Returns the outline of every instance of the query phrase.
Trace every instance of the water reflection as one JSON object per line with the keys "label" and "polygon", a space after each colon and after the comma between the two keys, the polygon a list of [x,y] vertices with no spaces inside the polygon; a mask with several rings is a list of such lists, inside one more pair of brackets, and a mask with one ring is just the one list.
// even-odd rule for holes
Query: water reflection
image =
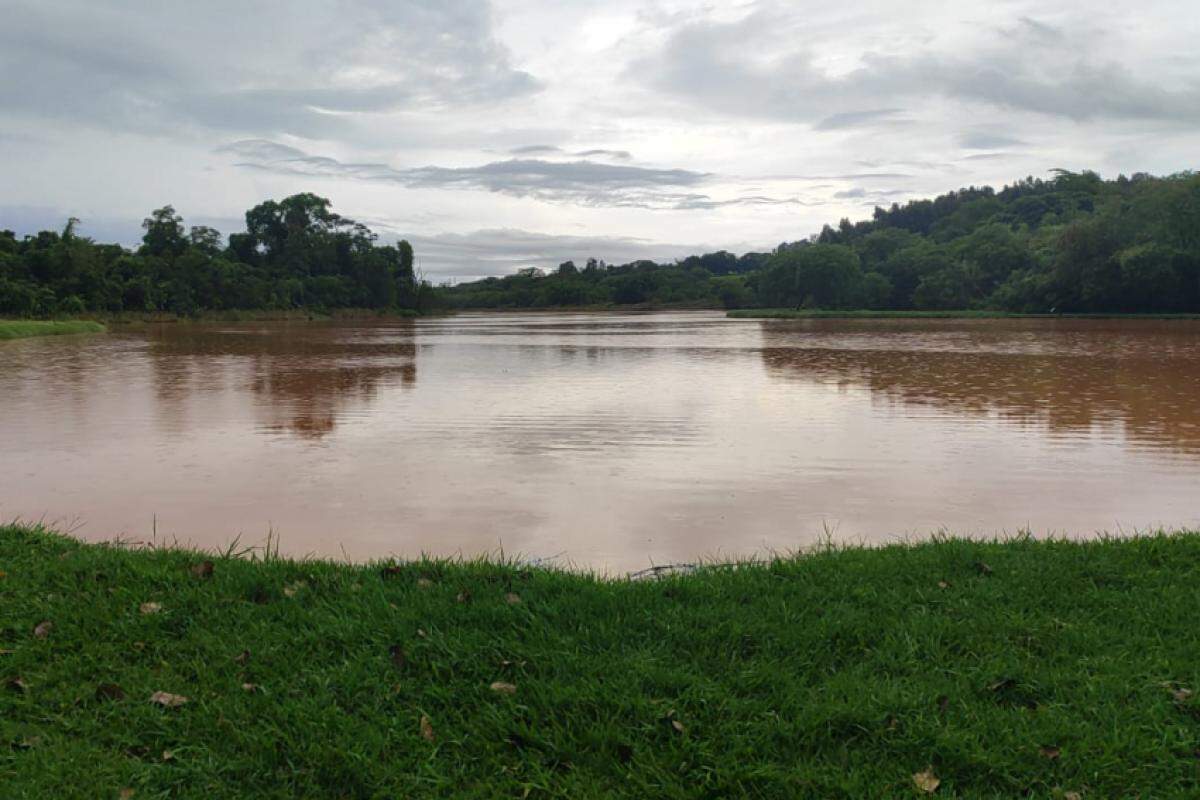
{"label": "water reflection", "polygon": [[1119,435],[1138,444],[1200,454],[1200,329],[1188,322],[1051,321],[1030,332],[1028,321],[989,320],[984,324],[959,322],[933,329],[883,323],[849,326],[858,336],[839,330],[837,342],[830,342],[824,331],[773,325],[764,325],[762,359],[769,375],[777,379],[863,387],[885,402],[971,415],[991,415],[1017,425],[1041,424],[1056,435],[1083,436],[1095,430],[1119,428]]}
{"label": "water reflection", "polygon": [[417,383],[417,333],[411,320],[384,327],[341,326],[334,324],[195,326],[157,326],[151,330],[149,355],[159,407],[159,417],[166,430],[179,432],[188,429],[188,411],[196,398],[249,391],[254,398],[259,430],[280,434],[291,434],[306,440],[319,440],[331,434],[352,408],[370,410],[380,389],[393,386],[410,391]]}

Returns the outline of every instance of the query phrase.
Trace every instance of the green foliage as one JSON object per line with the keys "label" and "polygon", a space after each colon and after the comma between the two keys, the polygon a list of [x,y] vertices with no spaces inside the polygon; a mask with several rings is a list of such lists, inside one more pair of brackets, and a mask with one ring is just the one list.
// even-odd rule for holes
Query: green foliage
{"label": "green foliage", "polygon": [[37,320],[0,320],[0,340],[46,336],[83,334],[104,332],[105,327],[99,323],[86,320],[43,321]]}
{"label": "green foliage", "polygon": [[414,253],[408,241],[382,247],[367,227],[333,213],[329,200],[310,194],[299,194],[280,201],[267,201],[246,212],[246,232],[232,234],[226,246],[219,231],[206,226],[193,226],[186,233],[182,217],[169,205],[152,212],[144,221],[142,246],[134,253],[116,245],[101,245],[75,234],[78,220],[71,219],[60,234],[47,230],[20,240],[10,231],[0,231],[0,314],[19,318],[87,313],[162,313],[192,315],[208,311],[358,308],[417,309],[433,295],[422,291],[414,272]]}
{"label": "green foliage", "polygon": [[736,308],[765,307],[944,311],[978,309],[1031,313],[1200,313],[1200,176],[1190,173],[1157,178],[1141,174],[1105,182],[1096,173],[1059,171],[1049,180],[1027,178],[997,191],[989,187],[970,187],[935,198],[875,209],[873,219],[828,226],[811,239],[780,245],[773,253],[751,253],[738,257],[725,251],[690,257],[672,265],[641,261],[616,267],[593,261],[582,271],[569,262],[547,276],[535,271],[441,289],[443,303],[460,307],[528,307],[647,304]]}
{"label": "green foliage", "polygon": [[[382,798],[386,797],[755,798],[916,797],[913,775],[931,770],[942,783],[937,796],[971,798],[1056,797],[1195,797],[1200,791],[1195,752],[1200,698],[1200,634],[1195,623],[1195,587],[1200,577],[1200,535],[1067,542],[943,540],[871,550],[849,548],[640,581],[616,580],[504,563],[427,561],[376,565],[205,556],[184,551],[90,546],[32,528],[0,527],[0,784],[5,798]],[[158,691],[187,699],[174,708],[150,701]]]}

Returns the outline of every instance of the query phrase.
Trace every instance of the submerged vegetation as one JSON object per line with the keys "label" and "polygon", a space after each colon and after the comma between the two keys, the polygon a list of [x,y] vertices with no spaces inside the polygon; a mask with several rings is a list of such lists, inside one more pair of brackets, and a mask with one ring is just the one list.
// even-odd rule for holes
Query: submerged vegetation
{"label": "submerged vegetation", "polygon": [[0,320],[0,340],[43,336],[64,335],[101,332],[105,330],[104,326],[98,322],[83,320],[49,321],[33,320]]}
{"label": "submerged vegetation", "polygon": [[429,299],[428,287],[414,276],[414,252],[406,241],[381,246],[369,228],[334,213],[328,200],[312,194],[298,194],[279,201],[266,201],[245,212],[246,230],[224,239],[219,232],[207,226],[184,227],[183,220],[170,205],[157,210],[144,220],[142,245],[133,252],[114,244],[98,244],[76,233],[78,220],[69,220],[61,232],[45,231],[19,240],[13,232],[0,230],[0,316],[29,317],[99,313],[113,315],[160,314],[183,316],[226,311],[359,308],[419,310]]}
{"label": "submerged vegetation", "polygon": [[702,305],[728,307],[902,310],[989,310],[1042,313],[1200,313],[1200,175],[1186,173],[1160,178],[1142,174],[1105,181],[1095,174],[1059,171],[1052,180],[1027,178],[998,191],[989,187],[967,188],[935,198],[875,209],[873,219],[852,223],[848,218],[808,239],[782,244],[770,253],[712,253],[665,265],[644,261],[612,267],[593,260],[582,270],[569,261],[547,275],[535,269],[441,289],[445,304],[457,307],[547,307],[593,305]]}
{"label": "submerged vegetation", "polygon": [[1200,575],[1200,535],[1071,542],[941,540],[872,550],[830,548],[812,555],[637,581],[615,580],[508,563],[426,561],[364,565],[242,557],[88,545],[35,528],[0,527],[0,778],[6,797],[731,797],[1039,797],[1194,796],[1200,789],[1200,635],[1195,624],[1195,587]]}

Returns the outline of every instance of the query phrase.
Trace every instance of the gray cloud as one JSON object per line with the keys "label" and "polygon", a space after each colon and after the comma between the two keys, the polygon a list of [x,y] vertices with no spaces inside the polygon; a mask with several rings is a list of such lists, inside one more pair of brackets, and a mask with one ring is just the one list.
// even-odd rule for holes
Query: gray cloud
{"label": "gray cloud", "polygon": [[882,109],[899,98],[943,98],[1081,120],[1100,118],[1194,122],[1200,120],[1200,81],[1174,87],[1140,78],[1119,62],[1098,59],[1087,41],[1059,40],[1065,33],[1030,18],[984,47],[959,55],[928,51],[897,55],[868,51],[860,54],[861,66],[847,73],[830,75],[815,67],[813,53],[796,46],[802,40],[796,19],[772,8],[759,8],[738,21],[703,19],[671,28],[664,44],[628,68],[627,77],[645,83],[651,88],[726,114],[817,123],[821,130],[879,119],[860,109]]}
{"label": "gray cloud", "polygon": [[993,149],[1026,145],[1025,141],[1007,134],[983,130],[978,130],[965,133],[959,137],[960,146],[967,149],[989,150]]}
{"label": "gray cloud", "polygon": [[418,265],[426,275],[435,280],[451,276],[468,279],[511,274],[518,269],[532,266],[551,269],[564,261],[572,260],[581,265],[590,256],[611,263],[625,263],[636,260],[645,259],[668,263],[691,255],[717,249],[704,243],[681,244],[665,244],[629,237],[549,235],[514,229],[491,229],[462,234],[444,234],[433,236],[403,234],[399,231],[394,232],[396,236],[404,235],[413,245],[418,257]]}
{"label": "gray cloud", "polygon": [[214,0],[200,7],[169,0],[132,9],[118,0],[49,3],[8,0],[0,35],[0,115],[79,120],[89,125],[155,133],[204,128],[247,133],[325,136],[348,128],[356,115],[490,103],[535,92],[540,86],[530,74],[511,67],[506,50],[494,39],[487,0],[346,0],[338,4],[298,0],[287,7]]}
{"label": "gray cloud", "polygon": [[837,113],[821,120],[814,125],[815,130],[835,130],[849,128],[869,126],[874,124],[903,122],[900,120],[895,120],[895,115],[902,113],[902,109],[887,108],[881,109]]}
{"label": "gray cloud", "polygon": [[632,160],[632,155],[628,150],[592,149],[573,152],[569,152],[560,147],[551,145],[528,145],[512,148],[507,152],[511,155],[519,156],[540,155],[566,155],[585,159],[599,157],[622,160]]}
{"label": "gray cloud", "polygon": [[391,183],[407,188],[480,190],[553,202],[600,206],[687,210],[708,209],[738,205],[770,205],[800,202],[793,199],[754,195],[720,199],[698,192],[682,190],[702,185],[716,176],[683,169],[661,169],[587,161],[553,161],[517,158],[470,167],[427,166],[401,169],[378,163],[350,163],[323,156],[310,155],[293,147],[266,140],[245,140],[224,145],[216,151],[236,156],[240,167],[292,175],[331,177]]}

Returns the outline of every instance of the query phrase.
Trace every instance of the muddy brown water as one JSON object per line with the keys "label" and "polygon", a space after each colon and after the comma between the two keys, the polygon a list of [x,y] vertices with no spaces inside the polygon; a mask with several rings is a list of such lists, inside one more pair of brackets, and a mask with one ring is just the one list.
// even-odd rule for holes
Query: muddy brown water
{"label": "muddy brown water", "polygon": [[219,548],[236,538],[258,544],[273,530],[286,553],[344,558],[504,553],[613,572],[704,557],[725,558],[801,548],[829,534],[840,541],[877,542],[946,530],[973,536],[1017,531],[1082,536],[1155,527],[1200,527],[1200,321],[1034,319],[733,321],[714,311],[647,314],[470,314],[418,321],[175,325],[114,329],[107,335],[0,342],[0,519],[44,520],[89,539],[160,540]]}

